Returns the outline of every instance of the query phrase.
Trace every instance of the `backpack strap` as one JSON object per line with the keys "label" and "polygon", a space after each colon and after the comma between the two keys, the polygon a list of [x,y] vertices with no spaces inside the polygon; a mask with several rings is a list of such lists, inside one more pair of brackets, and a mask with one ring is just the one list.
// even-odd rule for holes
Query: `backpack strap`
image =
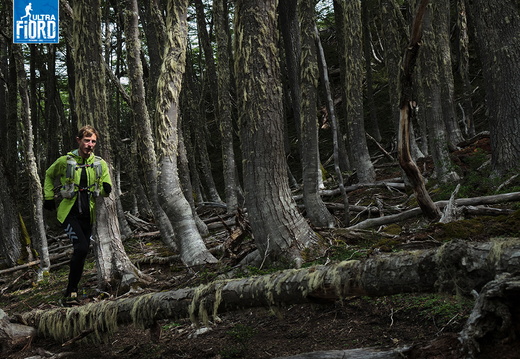
{"label": "backpack strap", "polygon": [[86,189],[95,197],[99,196],[100,190],[100,180],[102,175],[102,171],[101,157],[95,156],[94,162],[91,164],[85,164],[81,165],[77,163],[74,157],[70,155],[67,155],[66,179],[65,184],[61,186],[60,193],[63,198],[73,198],[77,192],[74,188],[79,186],[74,183],[74,178],[75,172],[78,168],[91,167],[95,170],[96,178],[95,183],[90,186]]}

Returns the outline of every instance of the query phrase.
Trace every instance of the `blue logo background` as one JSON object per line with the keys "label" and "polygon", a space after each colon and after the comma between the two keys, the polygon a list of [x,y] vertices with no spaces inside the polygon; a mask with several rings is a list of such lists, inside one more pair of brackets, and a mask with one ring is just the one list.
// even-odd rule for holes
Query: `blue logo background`
{"label": "blue logo background", "polygon": [[59,43],[59,0],[13,0],[13,43]]}

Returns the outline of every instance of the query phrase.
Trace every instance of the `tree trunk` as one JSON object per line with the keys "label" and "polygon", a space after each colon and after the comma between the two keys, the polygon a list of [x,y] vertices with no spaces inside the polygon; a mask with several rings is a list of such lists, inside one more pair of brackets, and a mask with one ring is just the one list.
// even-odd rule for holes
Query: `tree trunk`
{"label": "tree trunk", "polygon": [[315,23],[315,0],[299,0],[298,5],[298,11],[301,35],[300,67],[300,94],[301,101],[300,105],[301,141],[301,156],[303,184],[303,197],[305,206],[306,216],[314,227],[334,227],[334,218],[324,204],[319,193],[319,180],[321,176],[318,139],[317,92],[319,77],[319,72],[317,60],[317,55]]}
{"label": "tree trunk", "polygon": [[14,266],[20,258],[21,252],[21,246],[19,221],[15,204],[14,198],[11,192],[11,184],[6,175],[3,159],[0,157],[0,213],[3,213],[0,217],[0,237],[2,238],[0,241],[0,254],[5,260],[8,267]]}
{"label": "tree trunk", "polygon": [[520,58],[520,17],[517,1],[507,0],[496,2],[491,2],[483,0],[466,0],[469,17],[469,22],[482,66],[486,93],[486,101],[490,127],[492,155],[492,168],[494,175],[500,176],[516,170],[520,167],[520,103],[520,71],[518,65]]}
{"label": "tree trunk", "polygon": [[176,238],[182,261],[189,266],[217,262],[216,258],[209,253],[199,233],[189,204],[181,190],[180,186],[177,163],[177,155],[178,139],[177,130],[179,118],[179,96],[181,88],[182,76],[184,72],[186,63],[187,19],[187,12],[188,0],[168,3],[166,28],[169,35],[166,44],[163,63],[158,83],[158,99],[157,112],[159,128],[158,146],[160,153],[159,197],[163,208],[174,227]]}
{"label": "tree trunk", "polygon": [[321,80],[325,89],[327,102],[328,120],[331,125],[333,148],[334,167],[340,194],[343,201],[344,209],[343,207],[344,215],[344,225],[348,227],[350,220],[349,200],[345,189],[343,175],[341,171],[341,166],[339,157],[340,153],[339,148],[339,139],[341,135],[336,116],[335,108],[330,87],[330,83],[328,73],[328,67],[326,61],[324,52],[322,47],[317,28],[315,28],[316,36],[316,41],[319,63]]}
{"label": "tree trunk", "polygon": [[462,117],[464,125],[464,135],[471,137],[475,136],[475,128],[473,112],[474,112],[473,104],[471,98],[472,90],[472,86],[469,74],[469,38],[467,22],[467,13],[464,0],[457,0],[457,9],[458,47],[458,72],[462,81],[463,88],[462,93],[462,104],[460,107],[462,111]]}
{"label": "tree trunk", "polygon": [[[74,57],[75,68],[78,73],[75,90],[75,97],[82,100],[75,102],[76,110],[80,123],[95,125],[103,136],[102,141],[99,146],[102,157],[109,163],[111,159],[109,127],[107,109],[107,102],[105,86],[105,75],[103,63],[101,56],[101,9],[99,0],[93,1],[82,0],[74,3],[73,29]],[[93,230],[93,236],[96,241],[95,250],[97,254],[96,259],[96,265],[98,269],[98,287],[105,289],[112,286],[114,279],[122,279],[127,284],[145,277],[131,262],[124,250],[120,232],[115,197],[116,193],[112,192],[110,196],[106,198],[98,197],[96,201],[96,223]]]}
{"label": "tree trunk", "polygon": [[234,145],[234,135],[233,118],[231,96],[232,96],[231,71],[232,56],[229,45],[229,33],[228,24],[229,18],[226,0],[213,0],[213,5],[215,29],[215,33],[217,48],[218,104],[217,104],[221,138],[223,170],[225,199],[227,206],[227,212],[232,213],[236,212],[238,205],[238,192],[239,182],[236,174],[237,168],[235,160]]}
{"label": "tree trunk", "polygon": [[239,0],[236,4],[235,66],[237,82],[237,102],[242,145],[245,198],[255,242],[264,260],[284,259],[301,263],[302,250],[317,241],[317,237],[297,209],[291,195],[286,173],[287,165],[284,157],[282,92],[280,78],[279,57],[277,44],[278,40],[276,17],[277,0],[269,0],[261,2],[254,0]]}
{"label": "tree trunk", "polygon": [[126,5],[125,27],[128,58],[128,67],[131,69],[129,77],[132,95],[132,100],[131,105],[133,109],[135,127],[139,129],[136,133],[139,151],[139,158],[143,174],[145,187],[154,217],[161,232],[161,237],[165,244],[174,249],[176,248],[175,239],[175,234],[171,223],[160,204],[158,196],[158,177],[157,162],[150,118],[147,105],[142,66],[140,54],[141,49],[138,26],[138,19],[137,15],[138,9],[137,0],[127,0]]}
{"label": "tree trunk", "polygon": [[74,337],[86,330],[92,330],[99,335],[116,330],[117,325],[133,324],[147,329],[159,320],[190,317],[193,322],[205,322],[220,313],[255,307],[272,307],[302,303],[331,302],[354,296],[381,296],[405,293],[429,293],[442,292],[454,294],[469,295],[470,291],[481,289],[498,274],[514,272],[520,264],[520,246],[518,242],[505,240],[485,243],[450,242],[437,249],[419,251],[383,254],[362,260],[351,260],[325,266],[321,265],[308,268],[287,270],[266,275],[230,280],[219,280],[200,287],[152,293],[136,297],[101,302],[77,308],[58,308],[45,311],[38,310],[21,314],[23,323],[36,327],[39,334],[61,341]]}
{"label": "tree trunk", "polygon": [[344,52],[342,55],[345,63],[344,68],[346,72],[344,82],[346,116],[348,140],[349,157],[357,174],[358,181],[362,183],[372,183],[375,179],[375,173],[368,149],[366,140],[364,119],[363,102],[363,84],[365,69],[363,58],[363,46],[361,6],[361,0],[348,1],[342,0],[341,4],[342,13],[340,26],[342,26],[344,35],[342,40],[345,44],[343,48]]}
{"label": "tree trunk", "polygon": [[31,219],[33,222],[33,234],[40,258],[40,269],[38,275],[38,280],[42,280],[44,274],[48,274],[50,268],[50,264],[47,239],[43,217],[43,191],[40,178],[38,171],[34,149],[34,141],[33,128],[31,120],[31,110],[27,85],[27,80],[21,48],[21,45],[13,45],[13,53],[16,64],[18,83],[18,89],[21,101],[21,113],[22,125],[24,129],[24,146],[25,151],[24,155],[27,174],[29,181],[29,186],[30,198],[29,203],[31,215]]}
{"label": "tree trunk", "polygon": [[[422,90],[422,97],[419,101],[420,116],[426,123],[427,130],[428,146],[434,165],[435,176],[441,183],[456,182],[460,177],[454,172],[449,154],[447,129],[454,131],[452,119],[447,119],[445,108],[453,107],[452,99],[448,97],[447,92],[449,85],[444,83],[446,79],[444,58],[438,54],[444,54],[446,45],[443,41],[442,31],[448,32],[448,25],[438,28],[437,24],[445,22],[442,18],[448,15],[437,2],[428,7],[423,20],[423,34],[418,59],[420,76],[418,80]],[[454,143],[461,142],[454,139],[458,136],[452,134]],[[447,123],[451,124],[449,129]],[[454,114],[449,114],[453,118]]]}
{"label": "tree trunk", "polygon": [[412,90],[413,84],[412,75],[419,49],[419,45],[422,34],[422,20],[427,7],[428,0],[421,0],[413,24],[410,42],[405,51],[401,73],[401,88],[400,111],[399,133],[398,144],[398,152],[399,162],[403,170],[411,183],[419,205],[424,214],[430,219],[434,220],[440,218],[441,214],[439,210],[432,201],[425,186],[424,180],[416,164],[411,157],[410,144],[410,131],[411,125],[410,121],[411,107],[413,102],[412,95]]}
{"label": "tree trunk", "polygon": [[377,142],[381,142],[382,138],[380,131],[375,100],[372,64],[372,40],[371,29],[373,16],[372,16],[370,7],[368,1],[361,1],[362,13],[363,35],[363,51],[366,75],[366,93],[368,108],[368,116],[369,120],[368,131]]}

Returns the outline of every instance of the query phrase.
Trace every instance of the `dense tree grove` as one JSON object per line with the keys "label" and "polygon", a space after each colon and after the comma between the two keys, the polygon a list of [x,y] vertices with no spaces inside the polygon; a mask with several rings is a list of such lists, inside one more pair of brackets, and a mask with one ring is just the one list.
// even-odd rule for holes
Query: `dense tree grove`
{"label": "dense tree grove", "polygon": [[[334,188],[345,183],[371,183],[378,180],[373,158],[382,153],[396,160],[405,148],[408,162],[431,157],[434,167],[432,178],[441,183],[458,181],[460,174],[448,154],[478,132],[489,131],[491,142],[490,176],[506,178],[520,169],[520,76],[517,64],[520,59],[520,14],[516,1],[451,0],[435,1],[381,0],[234,0],[152,0],[60,0],[60,44],[13,44],[12,0],[0,0],[0,213],[0,265],[5,268],[30,259],[31,252],[39,254],[43,272],[49,265],[45,231],[52,231],[53,215],[41,212],[41,183],[45,169],[60,155],[73,148],[76,129],[88,123],[98,128],[102,135],[100,155],[109,162],[116,191],[97,207],[102,220],[96,229],[100,287],[109,286],[112,278],[147,280],[128,260],[121,244],[129,233],[124,213],[154,218],[165,244],[178,252],[186,266],[217,262],[203,242],[208,230],[197,216],[196,207],[204,202],[227,207],[229,215],[245,209],[257,249],[245,259],[252,264],[281,261],[299,266],[320,243],[312,227],[350,226],[330,213],[319,196],[325,181]],[[298,207],[291,191],[303,189],[302,207]],[[415,30],[412,25],[421,6],[424,12]],[[411,182],[414,188],[422,188],[420,175]],[[27,242],[20,228],[27,228],[31,241]],[[415,43],[409,42],[414,33],[418,35]]]}

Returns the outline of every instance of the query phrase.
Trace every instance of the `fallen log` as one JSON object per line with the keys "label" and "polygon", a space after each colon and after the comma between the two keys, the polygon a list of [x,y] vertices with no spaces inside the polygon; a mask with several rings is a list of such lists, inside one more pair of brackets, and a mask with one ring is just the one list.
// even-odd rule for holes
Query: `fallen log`
{"label": "fallen log", "polygon": [[463,347],[463,351],[467,358],[477,358],[481,350],[480,342],[489,343],[491,339],[498,340],[502,342],[512,342],[519,339],[520,331],[517,324],[520,320],[520,311],[517,309],[520,298],[520,277],[513,277],[507,273],[486,284],[479,295],[474,308],[468,319],[466,326],[460,334],[460,338]]}
{"label": "fallen log", "polygon": [[365,260],[353,260],[301,269],[286,270],[268,275],[228,280],[220,280],[195,288],[189,288],[87,304],[81,307],[31,311],[20,316],[23,324],[37,327],[39,335],[51,337],[58,341],[65,341],[75,337],[88,330],[94,329],[92,337],[99,338],[116,330],[118,325],[134,324],[143,328],[150,328],[160,319],[177,319],[189,317],[195,323],[208,322],[211,316],[217,317],[218,313],[253,307],[274,307],[292,304],[330,302],[353,296],[381,296],[402,293],[434,292],[438,291],[467,294],[473,290],[478,290],[498,274],[512,272],[520,268],[520,242],[505,240],[487,243],[450,242],[437,249],[376,255]]}
{"label": "fallen log", "polygon": [[383,351],[371,349],[351,349],[349,350],[343,350],[321,351],[309,353],[305,353],[287,357],[279,357],[273,359],[347,359],[401,359],[406,357],[407,349],[399,349]]}
{"label": "fallen log", "polygon": [[[423,213],[420,208],[414,208],[407,211],[404,211],[398,214],[375,218],[370,218],[347,228],[352,229],[363,229],[372,228],[377,226],[386,225],[400,221],[416,217]],[[470,198],[455,199],[455,205],[460,206],[490,205],[509,202],[520,201],[520,192],[513,192],[513,193],[485,196]],[[438,201],[434,203],[439,209],[443,209],[450,201]]]}

